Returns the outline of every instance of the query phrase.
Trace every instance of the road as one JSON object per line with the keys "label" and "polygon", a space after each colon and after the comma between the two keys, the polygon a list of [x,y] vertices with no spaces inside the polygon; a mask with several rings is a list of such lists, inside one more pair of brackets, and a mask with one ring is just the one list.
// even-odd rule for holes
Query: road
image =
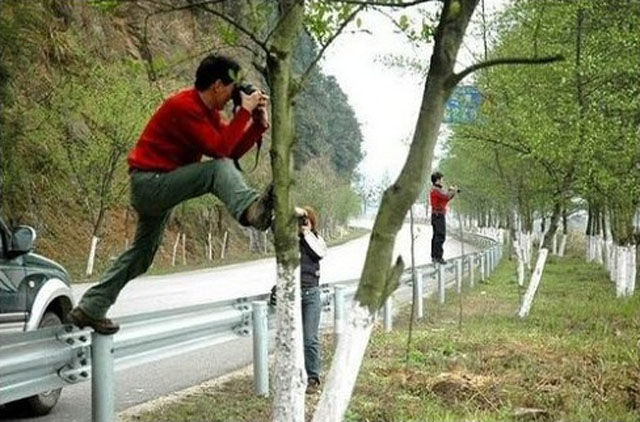
{"label": "road", "polygon": [[[131,281],[123,291],[110,313],[110,317],[115,317],[157,310],[174,308],[263,293],[267,292],[275,283],[276,266],[274,257],[234,265],[168,275],[141,277]],[[248,365],[252,358],[251,338],[243,338],[185,355],[135,367],[125,371],[116,371],[116,405],[118,412],[135,405],[203,382]],[[84,422],[91,420],[91,396],[90,381],[65,387],[58,404],[49,415],[38,418],[26,418],[0,409],[0,421]],[[321,283],[331,283],[358,278],[363,266],[369,237],[365,236],[332,248],[321,264]],[[429,262],[431,230],[429,226],[417,225],[416,230],[416,266]],[[406,223],[397,237],[395,255],[401,254],[406,263],[410,264],[410,228]],[[459,242],[449,238],[445,244],[445,258],[460,255],[462,250]],[[74,285],[75,298],[79,298],[90,285]],[[357,222],[360,226],[369,226],[372,222],[362,220]],[[465,253],[473,251],[470,246],[465,246]]]}

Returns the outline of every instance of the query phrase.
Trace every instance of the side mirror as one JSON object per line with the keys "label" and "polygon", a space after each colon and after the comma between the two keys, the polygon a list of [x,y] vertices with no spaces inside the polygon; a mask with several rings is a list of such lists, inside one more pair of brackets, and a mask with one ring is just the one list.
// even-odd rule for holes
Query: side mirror
{"label": "side mirror", "polygon": [[34,244],[36,239],[36,231],[32,227],[28,226],[18,226],[12,231],[11,242],[11,251],[15,254],[22,254],[30,252],[34,248]]}

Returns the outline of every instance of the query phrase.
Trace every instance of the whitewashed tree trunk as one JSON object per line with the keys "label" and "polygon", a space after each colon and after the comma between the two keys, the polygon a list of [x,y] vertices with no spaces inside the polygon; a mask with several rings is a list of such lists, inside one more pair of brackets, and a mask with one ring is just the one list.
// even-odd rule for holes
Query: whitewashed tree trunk
{"label": "whitewashed tree trunk", "polygon": [[617,280],[617,263],[618,248],[616,244],[612,242],[611,247],[610,262],[610,266],[609,270],[610,280],[615,283]]}
{"label": "whitewashed tree trunk", "polygon": [[558,256],[558,245],[557,236],[558,238],[557,232],[556,232],[553,237],[552,244],[552,254],[556,256]]}
{"label": "whitewashed tree trunk", "polygon": [[532,263],[533,241],[533,237],[531,232],[526,232],[525,235],[525,240],[526,256],[525,254],[526,260],[527,268],[530,272],[531,271],[532,267]]}
{"label": "whitewashed tree trunk", "polygon": [[541,280],[548,253],[548,249],[542,248],[539,253],[535,269],[533,273],[518,314],[520,318],[525,318],[529,313],[537,290]]}
{"label": "whitewashed tree trunk", "polygon": [[223,240],[220,254],[220,258],[223,259],[225,258],[226,251],[228,239],[228,231],[225,231],[223,238]]}
{"label": "whitewashed tree trunk", "polygon": [[176,238],[173,245],[172,254],[172,266],[175,266],[176,264],[177,251],[181,237],[181,232],[178,232],[176,236]]}
{"label": "whitewashed tree trunk", "polygon": [[274,395],[274,420],[281,421],[304,421],[304,391],[306,387],[306,374],[304,366],[304,360],[302,340],[302,328],[299,272],[297,268],[289,269],[278,263],[277,274],[277,304],[276,316],[277,324],[277,335],[275,341],[275,346]]}
{"label": "whitewashed tree trunk", "polygon": [[90,249],[86,268],[86,276],[90,276],[93,274],[95,258],[97,246],[99,239],[96,235],[92,236],[92,237]]}
{"label": "whitewashed tree trunk", "polygon": [[615,277],[616,289],[616,296],[621,297],[625,296],[626,292],[627,282],[627,272],[628,268],[627,263],[627,259],[628,255],[625,247],[617,245],[616,248],[616,273]]}
{"label": "whitewashed tree trunk", "polygon": [[603,248],[604,241],[602,237],[602,235],[597,235],[596,238],[596,255],[595,259],[597,263],[602,265],[604,262],[603,256],[604,246]]}
{"label": "whitewashed tree trunk", "polygon": [[210,261],[214,260],[213,259],[213,244],[212,233],[210,232],[208,232],[207,239],[207,259]]}
{"label": "whitewashed tree trunk", "polygon": [[513,246],[516,254],[517,262],[517,267],[516,271],[517,273],[517,278],[519,286],[523,286],[524,284],[525,263],[524,252],[522,247],[522,243],[521,239],[522,237],[522,233],[520,233],[513,239]]}
{"label": "whitewashed tree trunk", "polygon": [[630,297],[634,294],[636,282],[636,273],[637,269],[636,265],[637,255],[636,245],[631,245],[627,247],[628,260],[627,261],[628,266],[627,273],[628,275],[626,288],[626,296]]}
{"label": "whitewashed tree trunk", "polygon": [[183,233],[182,236],[182,264],[185,265],[187,264],[186,255],[186,233]]}
{"label": "whitewashed tree trunk", "polygon": [[[330,372],[327,377],[328,380],[314,414],[313,422],[330,422],[341,421],[347,409],[357,377],[371,333],[375,317],[369,310],[355,302],[349,313],[348,320],[345,330],[338,343]],[[340,366],[334,363],[341,362]]]}
{"label": "whitewashed tree trunk", "polygon": [[606,271],[610,271],[611,261],[611,247],[612,243],[609,239],[603,243],[603,257],[604,261],[603,265]]}
{"label": "whitewashed tree trunk", "polygon": [[268,253],[268,237],[266,232],[264,232],[262,233],[263,241],[263,253],[266,254]]}
{"label": "whitewashed tree trunk", "polygon": [[563,234],[561,238],[558,254],[560,257],[564,257],[566,249],[567,238],[567,234]]}

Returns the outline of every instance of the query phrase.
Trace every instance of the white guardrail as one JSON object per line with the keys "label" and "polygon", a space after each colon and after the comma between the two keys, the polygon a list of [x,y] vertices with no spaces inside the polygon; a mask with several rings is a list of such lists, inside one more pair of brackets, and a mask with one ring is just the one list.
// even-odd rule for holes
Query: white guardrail
{"label": "white guardrail", "polygon": [[[121,330],[113,336],[103,336],[86,329],[80,330],[68,325],[3,336],[0,346],[0,405],[90,379],[92,383],[92,420],[98,422],[115,421],[114,380],[115,368],[121,370],[247,336],[253,333],[253,354],[255,390],[258,395],[268,395],[268,348],[269,328],[274,326],[274,314],[268,310],[268,294],[259,295],[170,310],[145,313],[119,318]],[[455,286],[457,292],[461,292],[464,277],[473,287],[477,276],[484,281],[502,257],[501,236],[488,237],[473,234],[484,242],[483,250],[449,259],[446,265],[428,264],[416,267],[416,284],[412,283],[411,268],[407,269],[401,279],[401,286],[389,299],[383,308],[384,329],[389,332],[392,327],[392,301],[407,302],[411,297],[418,299],[437,291],[439,302],[444,304],[447,289]],[[322,286],[323,312],[333,312],[334,334],[339,337],[359,280],[348,280]],[[424,315],[423,300],[417,300],[416,316],[420,319]]]}

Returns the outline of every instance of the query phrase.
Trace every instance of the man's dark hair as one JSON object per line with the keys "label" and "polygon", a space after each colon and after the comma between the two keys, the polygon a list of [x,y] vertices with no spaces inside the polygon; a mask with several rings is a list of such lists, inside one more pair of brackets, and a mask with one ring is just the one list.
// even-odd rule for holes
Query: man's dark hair
{"label": "man's dark hair", "polygon": [[443,178],[443,174],[441,172],[437,171],[431,175],[431,180],[432,184],[436,184],[439,180]]}
{"label": "man's dark hair", "polygon": [[228,85],[234,81],[233,76],[240,71],[240,65],[234,60],[224,56],[220,56],[212,54],[204,58],[200,63],[196,72],[195,87],[198,91],[203,91],[210,87],[216,80],[221,80],[224,85]]}

